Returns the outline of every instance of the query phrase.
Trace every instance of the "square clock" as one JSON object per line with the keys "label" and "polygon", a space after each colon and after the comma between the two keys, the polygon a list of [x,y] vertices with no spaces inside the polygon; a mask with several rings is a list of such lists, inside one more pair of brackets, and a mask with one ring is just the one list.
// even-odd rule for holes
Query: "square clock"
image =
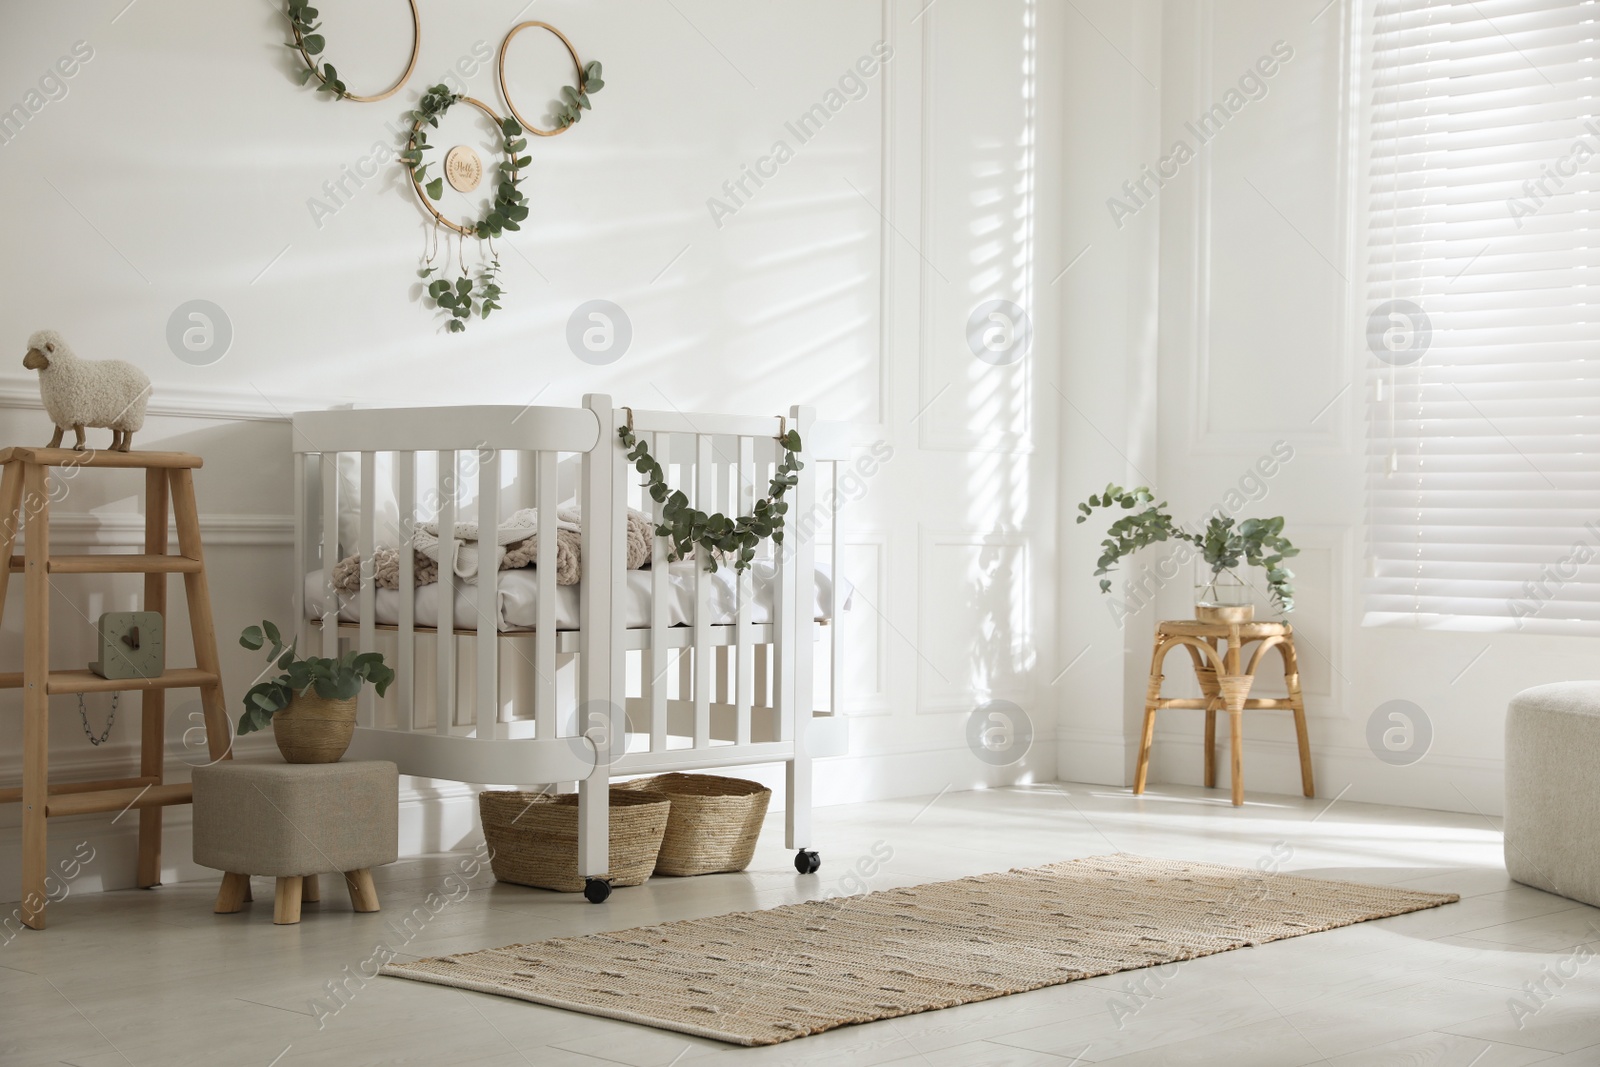
{"label": "square clock", "polygon": [[164,671],[164,619],[160,612],[137,611],[133,612],[108,612],[101,615],[98,624],[99,660],[89,665],[89,670],[100,677],[111,679],[160,677]]}

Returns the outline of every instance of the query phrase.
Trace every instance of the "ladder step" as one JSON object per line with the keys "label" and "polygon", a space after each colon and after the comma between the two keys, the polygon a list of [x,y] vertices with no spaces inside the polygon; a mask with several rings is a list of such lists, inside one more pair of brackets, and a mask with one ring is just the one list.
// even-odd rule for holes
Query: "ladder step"
{"label": "ladder step", "polygon": [[[202,568],[201,561],[178,555],[154,555],[123,553],[101,553],[82,555],[56,555],[47,560],[47,570],[51,573],[97,574],[138,573],[198,573]],[[25,568],[25,556],[13,554],[10,558],[11,572],[22,572]]]}
{"label": "ladder step", "polygon": [[[216,674],[194,668],[167,669],[163,675],[153,678],[105,679],[88,670],[53,671],[49,673],[46,691],[49,695],[84,693],[94,693],[194,687],[205,687],[218,684],[219,679]],[[0,689],[22,688],[23,678],[20,672],[0,673]]]}
{"label": "ladder step", "polygon": [[142,787],[79,793],[49,797],[46,803],[46,816],[53,817],[109,812],[192,803],[192,786],[189,782],[169,785],[153,785]]}
{"label": "ladder step", "polygon": [[119,452],[104,449],[79,452],[68,448],[24,447],[0,448],[0,465],[16,461],[55,467],[90,467],[136,469],[189,469],[200,468],[203,462],[199,456],[180,452],[139,451]]}
{"label": "ladder step", "polygon": [[[97,792],[113,789],[122,789],[160,784],[159,779],[153,776],[136,777],[80,782],[50,783],[48,789],[49,796],[54,796],[88,792]],[[0,788],[0,803],[9,803],[20,802],[23,790],[19,787]]]}

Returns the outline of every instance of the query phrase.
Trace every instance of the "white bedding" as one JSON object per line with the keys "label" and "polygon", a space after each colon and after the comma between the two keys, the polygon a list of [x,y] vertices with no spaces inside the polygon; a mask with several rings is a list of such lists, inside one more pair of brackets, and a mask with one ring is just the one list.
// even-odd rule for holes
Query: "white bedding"
{"label": "white bedding", "polygon": [[[538,587],[535,568],[499,571],[497,628],[501,631],[526,630],[536,628]],[[690,625],[694,619],[696,564],[691,559],[670,564],[668,580],[668,625]],[[626,629],[646,629],[650,624],[652,570],[625,571],[626,587],[622,600]],[[736,574],[731,566],[721,566],[715,574],[706,574],[711,583],[710,604],[713,626],[736,622]],[[752,563],[754,597],[750,613],[753,624],[771,622],[776,569],[770,560]],[[556,629],[579,630],[581,585],[556,586]],[[454,623],[458,629],[477,630],[479,587],[456,582]],[[825,621],[834,615],[834,584],[828,567],[817,564],[814,584],[814,619]],[[435,627],[438,621],[439,585],[432,584],[418,587],[415,593],[415,626]],[[317,569],[305,577],[307,617],[319,618],[327,612],[329,591],[325,589],[323,572]],[[398,625],[400,592],[393,590],[376,590],[376,623],[383,625]],[[342,621],[359,622],[357,596],[339,596],[339,616]],[[847,589],[841,609],[850,608]]]}

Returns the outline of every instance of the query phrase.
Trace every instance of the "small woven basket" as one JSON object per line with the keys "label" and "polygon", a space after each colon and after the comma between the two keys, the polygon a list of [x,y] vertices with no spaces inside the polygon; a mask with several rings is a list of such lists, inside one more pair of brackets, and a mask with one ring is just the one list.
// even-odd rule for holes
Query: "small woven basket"
{"label": "small woven basket", "polygon": [[771,797],[771,790],[753,781],[710,775],[671,773],[627,783],[616,788],[669,797],[671,808],[654,873],[679,877],[742,870],[750,864]]}
{"label": "small woven basket", "polygon": [[[486,791],[479,794],[480,814],[494,874],[499,881],[565,892],[583,891],[586,879],[578,873],[578,798],[576,794],[557,795],[518,791]],[[610,792],[608,880],[613,887],[642,884],[652,873],[668,821],[670,802],[665,796],[615,788]]]}

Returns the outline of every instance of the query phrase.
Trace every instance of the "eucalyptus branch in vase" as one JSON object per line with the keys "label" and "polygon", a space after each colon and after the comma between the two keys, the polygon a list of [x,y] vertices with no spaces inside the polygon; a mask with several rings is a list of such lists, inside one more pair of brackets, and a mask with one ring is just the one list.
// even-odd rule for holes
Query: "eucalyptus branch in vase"
{"label": "eucalyptus branch in vase", "polygon": [[[1237,523],[1232,517],[1213,512],[1203,529],[1195,532],[1181,527],[1166,509],[1166,502],[1156,503],[1149,488],[1142,486],[1129,490],[1109,483],[1104,492],[1090,496],[1087,501],[1078,505],[1077,523],[1084,523],[1098,509],[1117,508],[1131,513],[1116,519],[1108,529],[1094,575],[1102,576],[1111,572],[1120,561],[1149,545],[1172,540],[1193,544],[1211,571],[1205,588],[1214,598],[1218,580],[1225,574],[1246,585],[1238,570],[1241,563],[1264,570],[1267,592],[1273,604],[1284,614],[1294,611],[1293,573],[1282,562],[1300,552],[1283,534],[1284,520],[1281,516],[1264,519],[1249,518]],[[1104,594],[1111,592],[1112,581],[1101,576],[1100,591]]]}

